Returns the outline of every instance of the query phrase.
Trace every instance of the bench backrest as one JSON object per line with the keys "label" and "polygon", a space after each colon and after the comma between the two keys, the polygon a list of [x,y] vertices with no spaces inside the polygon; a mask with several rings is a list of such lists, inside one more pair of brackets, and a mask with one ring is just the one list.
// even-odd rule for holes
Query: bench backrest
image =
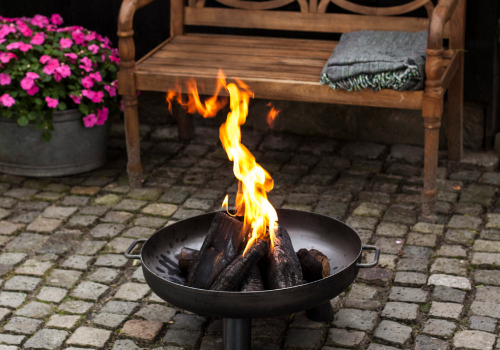
{"label": "bench backrest", "polygon": [[[205,0],[189,0],[186,7],[183,0],[171,0],[171,23],[172,35],[181,35],[184,31],[184,25],[259,29],[335,33],[341,33],[362,30],[379,30],[416,31],[427,30],[429,26],[429,19],[434,8],[433,2],[429,0],[414,0],[403,5],[388,7],[371,7],[355,4],[347,0],[269,0],[265,1],[229,0],[214,0],[230,8],[215,8],[205,7]],[[427,11],[428,18],[423,18],[400,16],[413,11],[424,6]],[[327,7],[331,2],[353,14],[342,14],[326,13]],[[300,8],[300,12],[274,10],[293,3],[297,1]],[[445,30],[445,38],[449,38],[449,22]]]}

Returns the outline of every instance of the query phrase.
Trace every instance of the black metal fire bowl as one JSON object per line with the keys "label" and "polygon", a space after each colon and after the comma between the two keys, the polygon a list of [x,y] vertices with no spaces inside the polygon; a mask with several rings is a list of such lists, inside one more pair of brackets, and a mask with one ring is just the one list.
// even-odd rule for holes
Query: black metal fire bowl
{"label": "black metal fire bowl", "polygon": [[[284,209],[277,209],[279,223],[287,229],[296,252],[302,248],[319,250],[329,258],[330,266],[330,276],[317,281],[289,288],[251,292],[232,292],[205,290],[184,286],[185,277],[178,268],[178,259],[181,249],[185,247],[200,249],[214,217],[215,213],[204,214],[180,221],[158,231],[148,239],[139,239],[132,243],[125,253],[128,259],[141,259],[144,276],[151,289],[164,300],[182,309],[190,311],[199,315],[224,318],[224,349],[231,350],[250,349],[250,333],[251,319],[281,316],[305,310],[314,310],[307,315],[319,321],[334,317],[329,301],[341,293],[352,284],[361,268],[373,267],[377,265],[380,252],[378,248],[373,246],[363,246],[359,235],[351,228],[342,222],[326,216],[303,211]],[[375,261],[371,263],[361,264],[362,250],[376,250]],[[130,255],[136,244],[144,242],[140,255]]]}

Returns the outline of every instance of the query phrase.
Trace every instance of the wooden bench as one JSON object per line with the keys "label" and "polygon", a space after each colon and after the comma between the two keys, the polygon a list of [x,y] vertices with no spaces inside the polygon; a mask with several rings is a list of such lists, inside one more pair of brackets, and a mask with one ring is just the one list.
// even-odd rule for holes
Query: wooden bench
{"label": "wooden bench", "polygon": [[[424,186],[422,194],[423,215],[433,215],[437,192],[436,181],[439,136],[445,93],[448,98],[447,128],[448,136],[448,159],[460,160],[462,153],[463,71],[464,62],[465,0],[439,0],[435,6],[431,0],[415,0],[400,6],[374,8],[355,4],[345,0],[271,0],[260,2],[237,0],[215,0],[226,7],[205,7],[205,0],[171,0],[171,37],[136,63],[133,36],[133,18],[135,11],[154,0],[123,0],[120,11],[118,29],[121,66],[118,74],[119,92],[123,97],[128,157],[127,169],[132,188],[141,186],[142,172],[138,123],[137,91],[166,91],[173,88],[178,80],[182,84],[192,76],[210,92],[215,86],[218,69],[222,68],[230,83],[235,77],[243,80],[255,94],[256,98],[302,101],[422,110],[425,133]],[[186,26],[222,27],[311,32],[340,33],[363,30],[414,31],[428,30],[425,90],[400,92],[392,90],[353,92],[332,89],[319,83],[321,70],[337,42],[333,41],[260,37],[187,33]],[[189,116],[178,113],[179,137],[189,139],[192,131]],[[401,16],[424,6],[429,18]],[[348,14],[325,13],[330,2],[352,13]],[[300,12],[274,10],[293,3],[297,1]]]}

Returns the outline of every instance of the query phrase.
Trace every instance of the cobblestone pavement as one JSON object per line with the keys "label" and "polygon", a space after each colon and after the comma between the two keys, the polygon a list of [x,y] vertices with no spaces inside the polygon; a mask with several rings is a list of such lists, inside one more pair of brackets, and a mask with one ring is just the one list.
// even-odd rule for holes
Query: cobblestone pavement
{"label": "cobblestone pavement", "polygon": [[[348,144],[325,139],[255,133],[244,129],[243,141],[275,179],[276,185],[269,198],[276,207],[293,208],[325,214],[346,222],[358,231],[364,242],[378,245],[383,253],[378,267],[361,271],[355,283],[332,303],[337,311],[332,323],[318,323],[307,320],[303,312],[281,318],[253,320],[253,349],[339,350],[348,348],[378,350],[409,349],[419,350],[472,349],[500,349],[498,338],[500,310],[500,213],[498,159],[489,153],[468,154],[460,166],[446,163],[445,157],[440,161],[438,217],[431,222],[419,215],[423,152],[421,148],[352,142]],[[145,282],[138,262],[125,259],[122,254],[134,239],[150,236],[156,230],[175,221],[218,209],[226,193],[234,194],[237,188],[230,164],[218,142],[218,128],[198,127],[196,138],[189,145],[177,143],[175,127],[141,128],[146,180],[142,189],[130,189],[127,184],[123,128],[115,124],[110,142],[110,160],[105,167],[87,174],[61,178],[39,179],[0,175],[0,268],[2,287],[0,294],[0,350],[78,348],[129,350],[144,348],[221,350],[221,321],[203,318],[168,305],[152,293]]]}

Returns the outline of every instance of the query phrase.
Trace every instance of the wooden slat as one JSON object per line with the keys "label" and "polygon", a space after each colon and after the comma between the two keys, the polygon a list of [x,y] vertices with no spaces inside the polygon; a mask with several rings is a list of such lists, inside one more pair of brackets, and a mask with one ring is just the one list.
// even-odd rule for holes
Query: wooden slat
{"label": "wooden slat", "polygon": [[414,0],[408,3],[401,5],[397,6],[383,7],[379,7],[365,6],[353,3],[347,0],[330,0],[338,6],[354,13],[369,15],[382,16],[388,16],[404,14],[415,10],[423,6],[431,0]]}
{"label": "wooden slat", "polygon": [[256,63],[264,65],[273,64],[279,64],[297,66],[323,67],[326,61],[322,59],[294,58],[263,56],[245,56],[238,54],[226,54],[222,55],[218,53],[207,53],[205,52],[193,54],[192,52],[172,51],[159,51],[153,57],[163,58],[190,59],[196,58],[202,60],[217,60],[222,62],[229,61],[240,61],[244,60],[247,62]]}
{"label": "wooden slat", "polygon": [[[238,69],[264,71],[297,73],[314,74],[319,78],[323,66],[319,67],[300,66],[296,65],[295,66],[274,64],[268,64],[264,65],[257,63],[250,63],[244,60],[235,61],[227,60],[228,61],[214,60],[205,60],[189,59],[189,58],[181,60],[173,58],[153,57],[147,60],[145,64],[150,64],[170,66],[201,67],[209,67],[218,69],[220,68],[224,71],[227,69]],[[142,69],[140,66],[138,69]]]}
{"label": "wooden slat", "polygon": [[161,51],[178,51],[198,53],[209,52],[223,54],[233,54],[237,53],[242,55],[251,56],[289,57],[298,58],[296,57],[319,59],[327,59],[331,56],[331,52],[325,51],[320,51],[308,50],[304,48],[287,49],[277,48],[261,48],[257,49],[246,47],[238,47],[236,48],[229,46],[205,45],[191,44],[171,43],[163,47]]}
{"label": "wooden slat", "polygon": [[276,47],[285,48],[298,48],[296,47],[311,49],[315,50],[332,52],[338,41],[316,40],[293,39],[283,38],[252,37],[248,36],[198,34],[189,34],[173,38],[173,43],[184,43],[210,45],[242,47],[253,47],[272,48]]}
{"label": "wooden slat", "polygon": [[459,66],[459,58],[458,60],[459,53],[457,52],[456,51],[451,60],[448,60],[448,64],[445,69],[443,75],[442,82],[442,86],[445,91],[449,86],[450,82],[456,73]]}
{"label": "wooden slat", "polygon": [[[386,89],[375,92],[370,91],[356,92],[350,92],[339,90],[334,90],[327,86],[319,84],[319,82],[305,82],[297,81],[277,80],[262,78],[245,79],[245,82],[255,94],[255,98],[262,98],[282,100],[303,101],[323,103],[334,103],[352,105],[358,105],[378,107],[386,107],[421,110],[422,96],[422,92],[405,91],[401,92]],[[183,83],[193,76],[179,74],[173,75],[157,72],[137,71],[135,74],[137,90],[160,91],[166,91],[175,87],[177,82]],[[210,92],[214,90],[216,81],[212,75],[210,76],[197,76],[197,82],[205,87],[205,91]],[[228,77],[228,83],[232,82],[231,77]]]}

